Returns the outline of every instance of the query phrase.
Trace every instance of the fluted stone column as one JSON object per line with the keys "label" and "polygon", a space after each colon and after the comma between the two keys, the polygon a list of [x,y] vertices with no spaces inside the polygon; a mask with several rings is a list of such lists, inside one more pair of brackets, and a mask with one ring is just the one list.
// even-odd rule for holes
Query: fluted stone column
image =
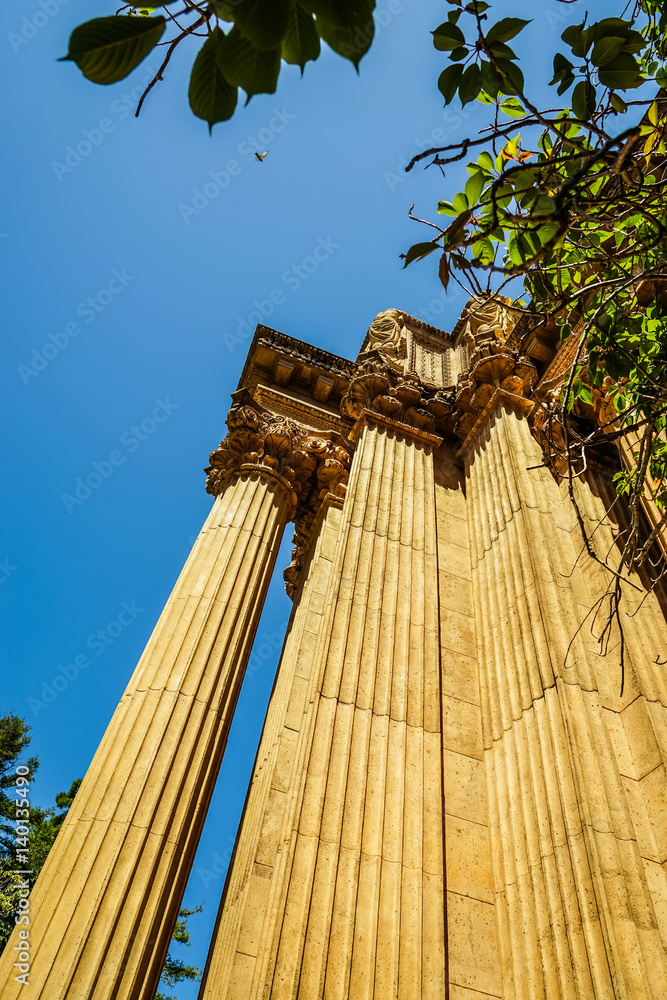
{"label": "fluted stone column", "polygon": [[524,362],[498,346],[485,360],[486,371],[473,372],[465,405],[471,414],[464,449],[466,457],[483,718],[503,970],[503,997],[531,1000],[626,998],[630,1000],[654,1000],[667,994],[667,963],[599,693],[592,654],[579,625],[592,604],[576,562],[578,553],[557,484],[543,464],[542,454],[525,418],[532,407],[522,396],[527,380],[512,383],[511,364]]}
{"label": "fluted stone column", "polygon": [[274,1000],[296,997],[444,997],[444,910],[442,856],[441,773],[437,607],[427,598],[436,592],[434,491],[431,449],[372,422],[363,431],[357,458],[358,474],[341,545],[342,559],[313,741],[271,991]]}
{"label": "fluted stone column", "polygon": [[252,776],[247,799],[211,945],[202,988],[202,996],[246,998],[258,994],[259,984],[266,982],[267,968],[275,957],[272,946],[284,904],[285,875],[288,871],[296,841],[295,820],[302,800],[304,767],[310,753],[316,703],[323,679],[314,652],[326,607],[326,596],[331,581],[332,567],[340,526],[342,501],[329,495],[320,514],[321,523],[312,525],[317,534],[314,549],[295,595],[295,607],[281,659]]}
{"label": "fluted stone column", "polygon": [[[246,937],[237,936],[234,972],[230,974],[230,941],[221,933],[230,920],[223,910],[201,995],[203,1000],[355,998],[444,1000],[446,949],[443,852],[441,707],[435,500],[433,450],[442,440],[431,432],[436,420],[421,406],[417,383],[370,370],[354,381],[343,413],[357,418],[353,437],[358,439],[326,596],[317,595],[316,607],[324,609],[316,640],[308,628],[302,634],[299,661],[311,660],[308,704],[299,737],[305,750],[291,786],[296,805],[285,811],[290,826],[282,826],[283,857],[271,876],[281,880],[246,906],[243,918]],[[252,877],[263,873],[256,862]]]}
{"label": "fluted stone column", "polygon": [[[605,720],[610,732],[619,770],[663,944],[667,948],[667,676],[665,670],[665,616],[655,593],[646,593],[646,583],[637,573],[624,574],[618,619],[612,619],[610,632],[603,644],[609,649],[609,656],[599,657],[600,644],[597,640],[608,622],[611,607],[608,599],[601,601],[589,629],[583,634],[590,647]],[[597,556],[619,571],[621,538],[618,546],[615,540],[629,525],[623,498],[616,496],[609,472],[590,462],[585,476],[575,479],[573,486],[579,510]],[[583,550],[580,524],[572,512],[572,537],[581,554],[579,562],[591,600],[599,599],[616,585],[616,578]],[[621,671],[621,647],[623,652],[623,667]],[[624,682],[621,692],[621,672]]]}
{"label": "fluted stone column", "polygon": [[153,998],[220,764],[240,687],[285,523],[294,513],[301,471],[309,469],[309,458],[301,448],[306,434],[291,422],[261,414],[243,398],[238,398],[228,417],[229,435],[212,458],[207,487],[217,498],[98,749],[30,899],[30,987],[14,981],[14,937],[0,959],[1,1000],[23,997],[39,1000],[149,1000]]}

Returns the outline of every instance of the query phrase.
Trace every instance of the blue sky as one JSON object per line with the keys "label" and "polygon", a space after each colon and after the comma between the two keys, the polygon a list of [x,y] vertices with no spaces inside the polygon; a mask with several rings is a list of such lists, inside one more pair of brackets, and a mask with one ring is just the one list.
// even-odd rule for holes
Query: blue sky
{"label": "blue sky", "polygon": [[[73,64],[55,62],[66,51],[69,33],[81,20],[114,12],[106,0],[16,0],[0,9],[5,124],[2,162],[4,201],[0,232],[4,293],[0,304],[6,343],[0,399],[5,418],[0,591],[2,626],[3,712],[15,711],[33,725],[32,748],[42,760],[33,800],[45,805],[84,773],[208,510],[202,468],[225,432],[224,419],[245,359],[248,340],[238,336],[260,306],[269,326],[343,356],[354,357],[376,312],[395,306],[450,331],[464,303],[462,294],[443,294],[432,259],[402,271],[398,255],[426,235],[406,212],[433,218],[438,198],[451,198],[467,177],[461,166],[444,179],[433,169],[402,176],[402,166],[419,148],[460,138],[486,121],[482,106],[444,108],[435,81],[447,58],[433,49],[429,33],[446,15],[441,0],[379,0],[377,37],[357,76],[352,66],[326,49],[301,80],[298,68],[284,67],[277,95],[261,95],[212,133],[187,106],[187,80],[196,47],[182,46],[136,121],[132,93],[158,61],[154,55],[124,83],[102,88],[85,81]],[[290,607],[280,574],[289,561],[290,536],[283,546],[186,901],[205,910],[191,921],[194,945],[183,957],[202,965]],[[544,82],[557,36],[578,12],[554,3],[534,4],[527,71]],[[329,254],[310,275],[300,265],[323,242]],[[97,469],[102,483],[86,497],[76,484]],[[525,14],[527,4],[503,3],[502,14]],[[254,159],[253,144],[270,151],[262,165]],[[195,996],[196,987],[179,988],[181,1000]]]}

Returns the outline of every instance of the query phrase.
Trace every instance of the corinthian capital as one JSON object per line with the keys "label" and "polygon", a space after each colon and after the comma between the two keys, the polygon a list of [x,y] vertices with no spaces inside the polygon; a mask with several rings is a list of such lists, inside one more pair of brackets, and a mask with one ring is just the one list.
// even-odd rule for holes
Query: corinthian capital
{"label": "corinthian capital", "polygon": [[227,418],[228,434],[217,449],[210,453],[210,465],[205,470],[207,474],[206,491],[215,496],[219,494],[227,480],[234,474],[253,471],[280,479],[289,490],[294,508],[315,466],[314,460],[310,460],[303,448],[308,433],[300,425],[284,417],[265,411],[254,402],[248,392],[244,390],[232,396],[234,401]]}
{"label": "corinthian capital", "polygon": [[358,373],[351,380],[348,392],[341,401],[341,411],[343,415],[356,421],[367,411],[404,428],[431,435],[444,428],[448,417],[452,411],[451,401],[445,392],[427,389],[413,373],[399,373],[383,362],[368,361],[359,365]]}
{"label": "corinthian capital", "polygon": [[469,369],[459,377],[456,393],[456,406],[459,414],[455,426],[455,433],[464,440],[499,389],[516,400],[526,399],[537,380],[537,371],[530,359],[506,347],[501,341],[489,339],[479,344],[474,351]]}

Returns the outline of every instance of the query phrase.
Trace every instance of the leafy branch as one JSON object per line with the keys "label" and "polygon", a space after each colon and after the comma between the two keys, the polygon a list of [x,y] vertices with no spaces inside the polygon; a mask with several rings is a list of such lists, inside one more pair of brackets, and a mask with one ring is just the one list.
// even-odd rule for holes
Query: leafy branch
{"label": "leafy branch", "polygon": [[[469,177],[462,192],[438,203],[437,214],[450,217],[447,223],[429,222],[431,238],[408,249],[404,266],[439,251],[439,274],[445,289],[453,278],[471,294],[512,292],[511,310],[521,317],[522,329],[540,337],[552,356],[563,342],[572,341],[567,368],[537,407],[537,420],[550,468],[566,478],[588,552],[609,570],[608,621],[599,641],[608,643],[612,621],[618,622],[619,588],[637,573],[649,589],[658,585],[666,573],[667,467],[667,163],[665,136],[667,132],[667,13],[659,0],[634,0],[619,6],[619,15],[568,26],[554,55],[551,87],[562,101],[543,107],[529,95],[513,40],[529,30],[530,21],[509,16],[491,23],[492,4],[479,0],[446,0],[451,8],[446,21],[433,31],[433,46],[449,56],[437,85],[447,105],[458,95],[463,106],[475,100],[489,107],[490,121],[478,134],[416,155],[406,170],[425,160],[443,172],[453,163],[465,161]],[[613,476],[616,493],[628,516],[627,527],[617,530],[616,553],[597,554],[576,502],[573,484],[602,455]],[[649,98],[640,87],[654,84]],[[548,361],[538,361],[543,374]]]}
{"label": "leafy branch", "polygon": [[[194,114],[208,123],[210,131],[214,124],[231,119],[237,107],[239,87],[246,93],[246,103],[257,93],[275,93],[283,61],[305,69],[306,63],[319,58],[322,40],[337,54],[349,59],[356,69],[373,41],[375,0],[199,0],[154,0],[151,7],[125,4],[112,16],[92,19],[77,27],[70,37],[68,54],[63,59],[75,62],[85,77],[95,83],[109,85],[124,79],[157,47],[167,46],[163,61],[141,97],[136,112],[138,116],[148,94],[160,82],[177,47],[191,36],[205,39],[195,59],[189,85],[189,103]],[[177,3],[180,8],[175,12],[170,8]]]}

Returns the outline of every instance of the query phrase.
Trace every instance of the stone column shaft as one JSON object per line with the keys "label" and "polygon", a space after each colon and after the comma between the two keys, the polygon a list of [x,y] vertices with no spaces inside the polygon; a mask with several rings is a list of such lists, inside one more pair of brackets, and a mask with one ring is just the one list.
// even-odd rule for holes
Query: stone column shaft
{"label": "stone column shaft", "polygon": [[667,966],[608,730],[603,719],[592,659],[579,627],[591,603],[579,570],[574,569],[577,556],[556,482],[541,465],[541,450],[514,408],[526,403],[500,391],[466,444],[472,536],[474,540],[473,576],[477,615],[485,739],[504,968],[504,986],[507,996],[531,1000],[624,998],[656,1000],[667,992]]}
{"label": "stone column shaft", "polygon": [[342,500],[333,505],[328,501],[302,586],[295,596],[296,601],[265,723],[239,831],[204,974],[203,996],[246,998],[262,993],[268,970],[275,960],[274,938],[284,908],[285,874],[289,869],[295,842],[295,821],[301,802],[305,769],[311,746],[316,700],[322,685],[321,668],[313,654],[326,609],[325,597],[331,581],[332,565],[340,525]]}
{"label": "stone column shaft", "polygon": [[[247,660],[292,499],[287,482],[269,473],[245,472],[231,479],[215,502],[109,726],[31,896],[31,1000],[152,1000],[221,761]],[[18,998],[24,988],[13,980],[13,937],[2,957],[2,1000]]]}
{"label": "stone column shaft", "polygon": [[364,428],[355,460],[357,473],[340,544],[340,560],[329,634],[326,639],[322,696],[319,703],[272,990],[276,1000],[313,997],[442,998],[445,991],[445,963],[440,688],[434,477],[431,446],[409,440],[372,420]]}

